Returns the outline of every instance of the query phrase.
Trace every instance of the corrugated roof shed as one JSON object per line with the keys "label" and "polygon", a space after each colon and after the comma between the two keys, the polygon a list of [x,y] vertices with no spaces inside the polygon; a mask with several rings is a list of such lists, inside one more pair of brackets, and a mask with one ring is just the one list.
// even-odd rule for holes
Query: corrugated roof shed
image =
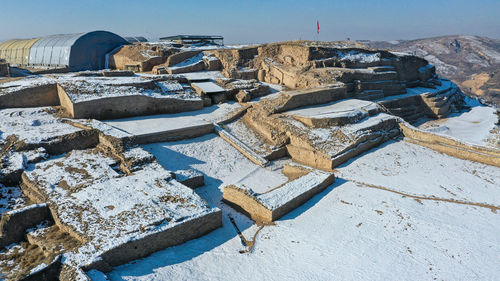
{"label": "corrugated roof shed", "polygon": [[11,40],[0,43],[0,58],[4,59],[12,64],[16,64],[20,65],[28,63],[29,56],[29,52],[31,47],[38,39],[28,39],[24,40],[14,39],[16,40]]}
{"label": "corrugated roof shed", "polygon": [[103,69],[105,65],[105,55],[119,46],[129,43],[125,39],[113,33],[105,31],[93,31],[93,32],[73,34],[53,35],[34,39],[22,40],[11,40],[0,43],[0,58],[6,59],[9,63],[24,66],[52,68],[67,68],[72,71]]}
{"label": "corrugated roof shed", "polygon": [[74,34],[55,35],[43,37],[31,47],[29,64],[33,66],[60,67],[69,67],[71,71],[86,70],[92,70],[104,68],[106,54],[121,45],[128,44],[126,40],[119,36],[113,33],[104,31],[94,31],[94,32]]}

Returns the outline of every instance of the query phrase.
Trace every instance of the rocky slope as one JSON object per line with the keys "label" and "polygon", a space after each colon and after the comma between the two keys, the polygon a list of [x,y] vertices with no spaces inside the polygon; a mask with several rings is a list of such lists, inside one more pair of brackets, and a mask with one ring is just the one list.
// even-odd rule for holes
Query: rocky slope
{"label": "rocky slope", "polygon": [[436,69],[439,75],[450,79],[457,83],[463,91],[469,94],[480,96],[485,100],[495,103],[500,106],[500,40],[476,36],[455,35],[448,36],[411,40],[387,41],[367,41],[363,43],[372,48],[383,49],[388,49],[393,51],[404,52],[423,57],[436,66]]}

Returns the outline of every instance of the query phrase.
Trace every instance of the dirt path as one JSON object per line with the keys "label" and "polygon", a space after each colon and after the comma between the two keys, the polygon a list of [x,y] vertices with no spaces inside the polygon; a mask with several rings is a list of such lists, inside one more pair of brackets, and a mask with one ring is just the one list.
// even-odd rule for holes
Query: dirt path
{"label": "dirt path", "polygon": [[354,183],[360,186],[382,190],[390,192],[418,200],[423,200],[438,201],[451,203],[465,205],[480,207],[490,209],[493,213],[497,213],[498,210],[500,210],[500,206],[496,206],[491,204],[481,203],[466,201],[459,200],[448,198],[442,198],[436,197],[432,195],[428,196],[422,195],[415,195],[406,193],[399,191],[386,187],[367,183],[361,182],[352,179],[344,178],[344,179]]}
{"label": "dirt path", "polygon": [[252,252],[255,245],[256,239],[258,234],[265,226],[270,225],[274,225],[274,223],[268,224],[270,223],[264,223],[256,222],[257,226],[258,224],[258,228],[257,230],[254,234],[251,241],[245,238],[245,237],[240,230],[235,221],[232,217],[228,215],[229,218],[231,222],[235,228],[240,238],[242,243],[247,249],[239,251],[241,254],[246,253],[250,253]]}

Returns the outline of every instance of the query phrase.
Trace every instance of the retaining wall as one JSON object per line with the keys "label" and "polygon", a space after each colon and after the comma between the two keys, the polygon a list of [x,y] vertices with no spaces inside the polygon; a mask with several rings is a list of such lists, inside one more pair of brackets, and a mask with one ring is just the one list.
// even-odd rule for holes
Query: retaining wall
{"label": "retaining wall", "polygon": [[405,123],[400,123],[400,127],[402,131],[406,141],[410,142],[430,148],[439,152],[444,153],[457,158],[478,162],[494,166],[500,167],[500,150],[492,148],[465,143],[447,136],[439,135],[424,131]]}
{"label": "retaining wall", "polygon": [[[270,191],[261,194],[255,193],[251,190],[241,188],[231,185],[225,187],[223,193],[223,200],[234,208],[248,216],[252,219],[259,222],[271,222],[276,220],[303,204],[316,194],[320,192],[330,185],[334,183],[335,178],[333,173],[327,173],[319,171],[310,170],[310,172]],[[282,194],[292,193],[294,196],[286,196],[284,202],[272,203],[268,199],[278,196],[281,198]],[[321,176],[321,180],[316,182],[310,179],[317,176]],[[304,189],[303,183],[307,183],[306,184]]]}
{"label": "retaining wall", "polygon": [[113,266],[118,266],[136,259],[145,257],[153,253],[175,245],[181,244],[187,241],[200,237],[222,225],[222,211],[218,210],[209,213],[203,216],[180,223],[163,231],[153,233],[137,239],[131,239],[127,242],[106,251],[100,255],[100,260],[95,263],[88,264],[84,269],[86,271],[93,269],[101,270],[105,272],[111,270]]}
{"label": "retaining wall", "polygon": [[33,107],[52,106],[56,106],[60,104],[57,92],[57,88],[56,84],[46,84],[48,85],[43,85],[26,88],[8,93],[0,94],[0,108],[20,108]]}
{"label": "retaining wall", "polygon": [[22,241],[25,239],[27,229],[35,227],[43,221],[52,221],[52,217],[47,204],[37,204],[3,213],[0,220],[0,249],[8,245]]}
{"label": "retaining wall", "polygon": [[124,96],[104,98],[74,103],[66,93],[62,87],[58,87],[58,94],[62,105],[71,118],[80,119],[84,119],[89,118],[101,120],[106,119],[114,119],[135,116],[161,114],[179,113],[181,112],[199,110],[203,108],[203,100],[184,100],[172,98],[155,98],[139,95]]}
{"label": "retaining wall", "polygon": [[188,59],[197,55],[202,52],[200,51],[184,51],[186,52],[181,52],[170,55],[165,63],[166,66],[169,67],[173,66]]}

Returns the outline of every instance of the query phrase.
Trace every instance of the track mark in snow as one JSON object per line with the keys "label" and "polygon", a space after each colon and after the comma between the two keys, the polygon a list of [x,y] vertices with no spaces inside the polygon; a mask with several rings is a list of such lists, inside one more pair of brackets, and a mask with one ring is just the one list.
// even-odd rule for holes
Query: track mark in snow
{"label": "track mark in snow", "polygon": [[493,213],[497,213],[498,210],[500,210],[500,206],[496,206],[491,204],[471,202],[447,198],[443,198],[435,197],[432,195],[428,197],[426,196],[413,195],[385,187],[377,185],[361,182],[352,179],[344,178],[346,180],[353,182],[359,186],[363,186],[391,192],[407,197],[414,198],[417,202],[422,203],[416,200],[423,200],[438,201],[458,204],[474,206],[479,207],[486,208],[490,209]]}

